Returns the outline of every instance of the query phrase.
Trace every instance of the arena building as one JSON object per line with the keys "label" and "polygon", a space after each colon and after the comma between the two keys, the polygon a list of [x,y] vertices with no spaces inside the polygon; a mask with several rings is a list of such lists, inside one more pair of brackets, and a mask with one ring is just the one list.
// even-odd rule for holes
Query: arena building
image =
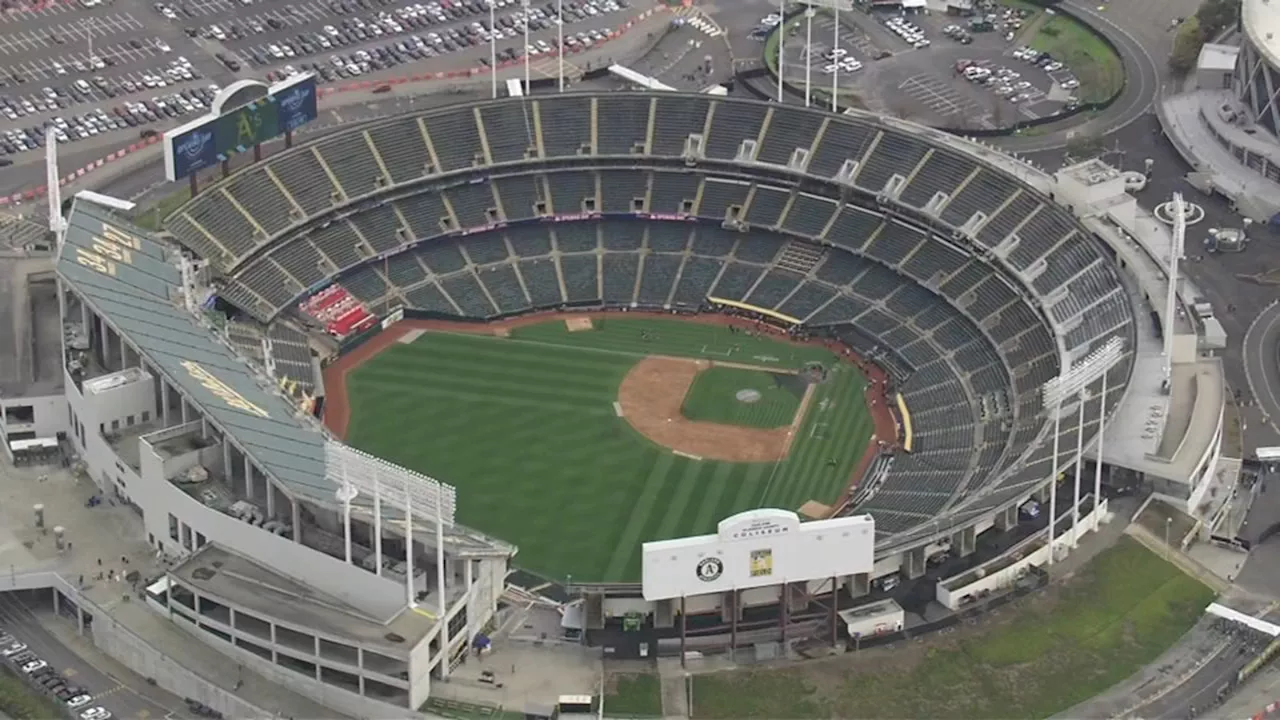
{"label": "arena building", "polygon": [[[1054,467],[1066,473],[1082,449],[1100,455],[1107,475],[1126,470],[1198,517],[1217,512],[1204,504],[1221,475],[1222,377],[1216,359],[1200,356],[1193,313],[1167,291],[1168,232],[1124,192],[1124,178],[1097,162],[1049,175],[984,147],[892,119],[700,95],[611,92],[510,98],[420,111],[363,125],[281,152],[205,189],[166,220],[167,238],[150,237],[83,198],[74,201],[57,264],[63,324],[88,343],[65,346],[69,433],[93,481],[143,514],[150,544],[177,561],[155,602],[174,622],[239,661],[344,713],[419,707],[492,617],[516,548],[453,522],[453,507],[467,504],[467,492],[356,453],[338,443],[310,414],[326,393],[318,362],[349,348],[325,337],[420,316],[488,320],[541,310],[598,308],[709,312],[711,298],[833,338],[883,367],[894,379],[901,450],[877,461],[839,514],[873,519],[871,566],[852,575],[645,601],[639,584],[603,585],[582,577],[569,590],[584,597],[588,631],[629,613],[649,613],[660,632],[677,613],[740,615],[742,608],[844,589],[849,600],[867,596],[884,577],[917,578],[940,548],[969,556],[980,533],[1013,529],[1022,503],[1049,494]],[[1045,406],[1045,385],[1108,346],[1120,349],[1096,379],[1055,407]],[[342,303],[342,327],[316,304]]]}
{"label": "arena building", "polygon": [[1241,33],[1237,33],[1238,45],[1205,43],[1196,64],[1196,90],[1167,97],[1157,104],[1164,130],[1193,169],[1188,178],[1202,190],[1220,193],[1234,201],[1242,214],[1261,222],[1271,221],[1280,209],[1280,142],[1280,108],[1275,101],[1280,94],[1280,39],[1275,38],[1280,26],[1280,8],[1268,0],[1243,0],[1241,7]]}

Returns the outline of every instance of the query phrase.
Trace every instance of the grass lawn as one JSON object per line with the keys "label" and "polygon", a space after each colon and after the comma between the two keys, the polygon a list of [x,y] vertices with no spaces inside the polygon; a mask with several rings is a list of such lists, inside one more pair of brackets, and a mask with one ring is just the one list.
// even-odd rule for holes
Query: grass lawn
{"label": "grass lawn", "polygon": [[62,710],[48,698],[38,695],[20,679],[0,668],[0,716],[7,716],[17,720],[37,720],[62,716]]}
{"label": "grass lawn", "polygon": [[1197,621],[1213,598],[1213,591],[1126,536],[1065,583],[1024,600],[1003,619],[987,618],[981,626],[950,640],[928,639],[926,647],[900,647],[863,658],[851,657],[812,663],[797,669],[731,672],[695,676],[693,716],[700,718],[806,718],[846,716],[850,713],[886,718],[1044,718],[1059,713],[1125,679],[1172,645]]}
{"label": "grass lawn", "polygon": [[597,322],[597,330],[569,333],[560,319],[516,329],[509,338],[428,331],[412,344],[396,344],[348,375],[351,415],[347,443],[458,487],[460,522],[519,545],[519,565],[552,578],[626,582],[639,581],[641,542],[715,531],[716,523],[728,515],[763,506],[795,509],[810,499],[830,504],[839,498],[874,429],[862,396],[864,378],[853,365],[837,364],[817,389],[787,459],[779,463],[731,463],[693,460],[678,456],[638,435],[613,409],[620,381],[638,360],[650,354],[721,359],[791,368],[816,360],[831,367],[838,359],[827,350],[729,332],[725,327],[671,320],[613,318]]}
{"label": "grass lawn", "polygon": [[1080,86],[1074,93],[1084,102],[1102,102],[1122,88],[1125,81],[1123,65],[1118,55],[1099,37],[1093,33],[1091,29],[1068,17],[1057,15],[1044,22],[1029,44],[1034,49],[1049,53],[1057,60],[1065,63],[1080,82]]}
{"label": "grass lawn", "polygon": [[604,714],[608,717],[662,717],[661,682],[656,674],[619,674],[610,675],[606,680],[606,691],[604,699]]}
{"label": "grass lawn", "polygon": [[[763,371],[724,367],[712,367],[699,372],[686,395],[681,409],[684,416],[690,420],[768,429],[789,426],[798,411],[805,388],[802,381],[794,376],[782,375]],[[753,401],[742,401],[736,396],[741,392],[755,392],[759,397]]]}

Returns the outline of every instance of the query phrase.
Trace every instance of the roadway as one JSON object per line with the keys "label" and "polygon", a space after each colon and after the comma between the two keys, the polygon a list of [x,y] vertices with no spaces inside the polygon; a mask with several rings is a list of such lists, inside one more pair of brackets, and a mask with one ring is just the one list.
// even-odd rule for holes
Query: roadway
{"label": "roadway", "polygon": [[[28,645],[29,649],[61,672],[68,682],[84,688],[94,696],[92,705],[100,705],[121,718],[158,718],[172,714],[173,710],[142,694],[140,690],[125,684],[87,660],[65,644],[41,623],[72,621],[66,619],[56,620],[52,618],[51,593],[42,593],[48,600],[42,602],[32,597],[32,593],[0,593],[0,626]],[[148,688],[158,694],[163,691]]]}
{"label": "roadway", "polygon": [[1280,301],[1272,301],[1256,318],[1245,333],[1242,350],[1245,371],[1251,394],[1255,399],[1264,422],[1280,436],[1280,427],[1276,426],[1280,418]]}

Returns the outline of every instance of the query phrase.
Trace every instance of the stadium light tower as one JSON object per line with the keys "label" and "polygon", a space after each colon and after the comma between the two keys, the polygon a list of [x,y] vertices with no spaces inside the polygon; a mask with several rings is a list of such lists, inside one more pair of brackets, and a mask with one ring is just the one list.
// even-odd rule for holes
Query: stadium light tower
{"label": "stadium light tower", "polygon": [[1163,347],[1163,362],[1164,383],[1166,388],[1171,387],[1173,339],[1176,326],[1177,292],[1180,261],[1184,251],[1186,224],[1186,207],[1180,193],[1174,193],[1172,197],[1172,233],[1168,275],[1168,285],[1166,299]]}
{"label": "stadium light tower", "polygon": [[[1113,337],[1078,363],[1071,364],[1064,358],[1061,365],[1068,368],[1042,386],[1043,405],[1053,414],[1053,453],[1051,463],[1051,472],[1049,534],[1049,565],[1056,561],[1053,546],[1057,517],[1056,494],[1059,471],[1060,426],[1063,404],[1071,398],[1079,399],[1079,418],[1080,424],[1075,461],[1077,466],[1072,504],[1073,518],[1072,543],[1076,543],[1078,532],[1078,523],[1080,480],[1079,465],[1082,458],[1082,438],[1087,387],[1105,374],[1120,361],[1123,349],[1123,341],[1118,337]],[[1105,406],[1099,406],[1100,419],[1105,415]]]}

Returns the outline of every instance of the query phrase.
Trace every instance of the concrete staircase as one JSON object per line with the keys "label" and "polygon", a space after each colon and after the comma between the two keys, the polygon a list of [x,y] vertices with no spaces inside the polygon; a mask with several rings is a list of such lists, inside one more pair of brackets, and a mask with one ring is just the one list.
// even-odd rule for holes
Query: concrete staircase
{"label": "concrete staircase", "polygon": [[787,244],[782,253],[775,263],[777,267],[803,275],[807,275],[822,262],[825,256],[826,251],[818,246],[792,241]]}

